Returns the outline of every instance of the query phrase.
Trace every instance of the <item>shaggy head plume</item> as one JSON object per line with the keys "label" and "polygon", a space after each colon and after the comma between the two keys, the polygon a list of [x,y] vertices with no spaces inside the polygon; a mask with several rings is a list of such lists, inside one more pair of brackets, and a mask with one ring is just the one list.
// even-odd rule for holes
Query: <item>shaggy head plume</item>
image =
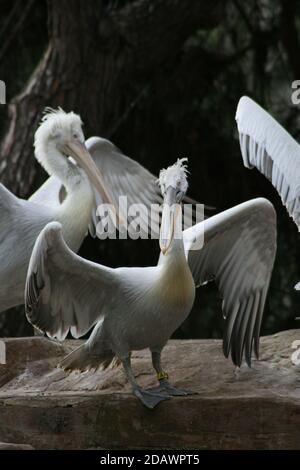
{"label": "shaggy head plume", "polygon": [[170,186],[180,190],[185,194],[188,188],[187,175],[188,172],[186,163],[188,159],[183,157],[182,159],[178,159],[176,163],[166,169],[162,169],[159,176],[158,183],[161,189],[162,194],[164,194],[165,190]]}

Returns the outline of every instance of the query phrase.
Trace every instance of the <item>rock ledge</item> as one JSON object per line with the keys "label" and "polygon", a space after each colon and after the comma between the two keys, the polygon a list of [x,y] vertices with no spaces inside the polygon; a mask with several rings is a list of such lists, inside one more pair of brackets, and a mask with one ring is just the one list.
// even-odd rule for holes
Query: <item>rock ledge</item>
{"label": "rock ledge", "polygon": [[[223,358],[220,340],[208,340],[170,341],[164,352],[164,364],[170,375],[172,383],[194,389],[199,395],[173,399],[162,403],[153,411],[145,409],[131,393],[121,368],[82,374],[74,373],[68,375],[55,367],[61,358],[78,345],[79,341],[67,341],[61,344],[40,337],[3,340],[6,348],[6,365],[0,364],[0,441],[30,445],[37,449],[136,449],[300,449],[300,365],[294,365],[291,359],[293,342],[300,339],[300,330],[291,330],[261,339],[261,361],[254,361],[252,369],[243,366],[237,371],[230,361]],[[139,383],[146,387],[156,383],[148,351],[133,354],[133,367]],[[12,444],[0,444],[0,446],[15,446]]]}

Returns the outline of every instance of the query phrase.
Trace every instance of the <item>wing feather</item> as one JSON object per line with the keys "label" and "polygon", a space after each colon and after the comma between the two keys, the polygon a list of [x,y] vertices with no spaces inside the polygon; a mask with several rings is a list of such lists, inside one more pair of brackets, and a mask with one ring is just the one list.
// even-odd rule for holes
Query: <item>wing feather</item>
{"label": "wing feather", "polygon": [[[246,202],[212,217],[184,231],[184,242],[187,259],[197,287],[212,279],[216,280],[223,301],[222,306],[225,325],[223,344],[223,350],[226,358],[231,351],[232,360],[236,365],[240,365],[244,354],[246,361],[250,366],[253,340],[255,352],[258,356],[259,335],[262,317],[273,266],[276,250],[276,216],[275,211],[271,203],[265,199],[260,198]],[[203,235],[204,229],[204,244],[201,249],[192,243]]]}
{"label": "wing feather", "polygon": [[28,320],[37,328],[46,332],[51,337],[55,337],[61,340],[65,338],[70,330],[75,338],[84,335],[94,325],[110,306],[113,301],[118,283],[117,276],[115,270],[107,268],[83,259],[70,250],[63,239],[61,231],[61,225],[57,222],[51,222],[42,230],[37,239],[32,253],[28,269],[25,290],[25,309]]}
{"label": "wing feather", "polygon": [[290,215],[300,231],[300,146],[284,128],[269,114],[249,97],[244,96],[239,101],[236,113],[236,119],[238,128],[240,144],[244,165],[248,168],[256,167],[271,182],[278,192]]}

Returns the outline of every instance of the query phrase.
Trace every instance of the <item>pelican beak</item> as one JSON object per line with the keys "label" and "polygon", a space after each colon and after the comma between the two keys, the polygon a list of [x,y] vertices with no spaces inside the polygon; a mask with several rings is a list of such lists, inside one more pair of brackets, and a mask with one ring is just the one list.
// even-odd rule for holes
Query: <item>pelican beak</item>
{"label": "pelican beak", "polygon": [[173,240],[174,236],[175,215],[176,205],[176,189],[169,185],[165,194],[162,215],[160,233],[160,247],[161,251],[165,256]]}
{"label": "pelican beak", "polygon": [[123,223],[123,219],[118,213],[116,205],[107,187],[101,172],[95,163],[83,142],[74,139],[64,144],[61,148],[64,153],[74,158],[77,164],[84,170],[91,182],[102,198],[104,202],[112,205],[115,209],[117,217],[119,223]]}

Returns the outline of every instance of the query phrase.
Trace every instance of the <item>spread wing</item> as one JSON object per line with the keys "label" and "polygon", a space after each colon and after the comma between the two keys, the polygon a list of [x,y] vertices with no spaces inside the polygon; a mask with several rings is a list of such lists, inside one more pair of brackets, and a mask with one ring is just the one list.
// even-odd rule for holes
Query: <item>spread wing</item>
{"label": "spread wing", "polygon": [[118,281],[114,270],[99,265],[81,258],[69,249],[62,237],[61,226],[58,222],[51,222],[40,233],[35,244],[30,261],[27,275],[25,291],[25,309],[28,320],[37,328],[46,332],[51,337],[56,337],[61,340],[65,338],[70,330],[73,337],[79,337],[85,334],[100,318],[113,300],[117,287]]}
{"label": "spread wing", "polygon": [[55,217],[55,213],[51,207],[46,208],[32,202],[21,199],[15,196],[0,183],[0,261],[2,273],[6,272],[4,267],[8,264],[17,271],[23,261],[28,263],[34,242],[37,236],[43,227]]}
{"label": "spread wing", "polygon": [[[276,218],[275,211],[271,203],[265,199],[260,198],[245,202],[210,218],[184,231],[184,242],[187,259],[196,284],[198,286],[210,280],[215,279],[223,300],[222,307],[225,324],[225,330],[223,340],[223,351],[227,358],[230,352],[235,365],[241,365],[244,352],[246,361],[250,366],[253,340],[257,357],[259,350],[259,336],[262,317],[273,266],[276,250]],[[200,247],[204,235],[204,245]]]}
{"label": "spread wing", "polygon": [[30,257],[35,240],[42,229],[46,224],[55,218],[55,214],[52,208],[39,205],[16,197],[0,183],[0,290],[0,312],[12,307],[23,303],[24,295],[24,283]]}
{"label": "spread wing", "polygon": [[268,113],[250,98],[244,96],[239,101],[236,113],[236,118],[240,140],[240,145],[244,164],[247,168],[251,168],[255,167],[269,179],[280,195],[283,203],[300,230],[300,146],[283,127]]}
{"label": "spread wing", "polygon": [[[134,204],[141,204],[139,211],[141,225],[141,229],[147,232],[149,225],[151,204],[157,204],[156,209],[153,209],[152,215],[153,231],[158,234],[159,232],[159,206],[162,202],[162,197],[158,186],[156,183],[157,178],[145,168],[136,161],[124,155],[113,143],[108,140],[97,137],[93,137],[86,140],[86,145],[96,164],[100,170],[113,198],[116,205],[118,206],[120,197],[126,196],[128,208]],[[100,195],[95,190],[95,198],[97,207],[103,202]],[[96,227],[98,221],[95,210],[93,217],[94,226]],[[129,218],[128,223],[132,222],[132,218]],[[156,219],[157,223],[154,223]]]}

